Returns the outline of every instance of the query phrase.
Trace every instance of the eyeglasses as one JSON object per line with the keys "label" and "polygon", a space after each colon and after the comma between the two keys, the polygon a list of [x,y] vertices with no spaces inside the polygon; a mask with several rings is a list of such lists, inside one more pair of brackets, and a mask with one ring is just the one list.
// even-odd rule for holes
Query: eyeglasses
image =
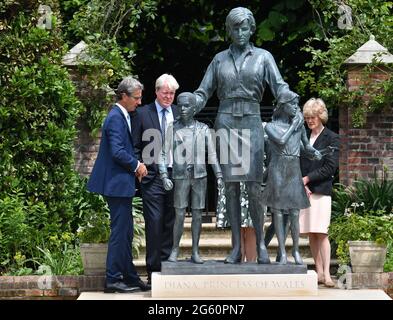
{"label": "eyeglasses", "polygon": [[131,97],[135,100],[141,100],[142,98],[142,96],[136,96],[138,97],[132,96]]}

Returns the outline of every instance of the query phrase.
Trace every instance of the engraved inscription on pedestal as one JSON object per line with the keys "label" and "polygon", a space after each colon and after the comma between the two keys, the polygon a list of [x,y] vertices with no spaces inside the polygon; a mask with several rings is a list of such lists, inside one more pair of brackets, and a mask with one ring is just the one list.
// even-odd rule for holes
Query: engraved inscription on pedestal
{"label": "engraved inscription on pedestal", "polygon": [[317,276],[315,271],[308,271],[307,274],[243,274],[239,275],[231,274],[219,275],[215,274],[207,275],[163,275],[160,273],[153,273],[153,278],[152,297],[252,297],[308,295],[317,295]]}
{"label": "engraved inscription on pedestal", "polygon": [[222,280],[206,280],[202,282],[194,280],[190,278],[191,279],[177,281],[167,280],[164,283],[165,289],[194,289],[198,290],[221,289],[245,289],[243,288],[252,289],[261,289],[259,288],[268,289],[278,289],[282,288],[291,289],[295,289],[304,288],[305,286],[304,280],[262,280],[258,281],[246,280],[236,280],[232,281]]}

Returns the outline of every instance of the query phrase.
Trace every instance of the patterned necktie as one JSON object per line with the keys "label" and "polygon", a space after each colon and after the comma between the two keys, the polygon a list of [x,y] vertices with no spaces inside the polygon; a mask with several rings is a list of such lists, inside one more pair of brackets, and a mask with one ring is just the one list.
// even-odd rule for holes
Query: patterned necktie
{"label": "patterned necktie", "polygon": [[162,144],[164,144],[165,138],[166,128],[167,124],[166,115],[167,109],[165,108],[163,108],[161,112],[162,112],[161,123],[162,142]]}

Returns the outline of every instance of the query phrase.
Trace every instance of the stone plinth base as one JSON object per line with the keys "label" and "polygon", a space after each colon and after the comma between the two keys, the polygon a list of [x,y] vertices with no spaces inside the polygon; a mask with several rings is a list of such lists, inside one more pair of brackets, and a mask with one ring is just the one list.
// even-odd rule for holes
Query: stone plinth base
{"label": "stone plinth base", "polygon": [[203,275],[199,274],[189,275],[164,275],[161,273],[152,273],[152,298],[168,298],[191,297],[256,297],[279,296],[304,296],[317,295],[318,291],[317,278],[315,271],[308,271],[307,274],[220,274]]}
{"label": "stone plinth base", "polygon": [[250,263],[234,264],[226,264],[222,261],[212,260],[208,260],[201,264],[197,264],[193,263],[189,260],[183,260],[175,262],[162,262],[161,275],[208,275],[239,274],[307,274],[307,265],[297,265],[293,263],[289,263],[285,265],[281,265],[277,263],[265,264]]}

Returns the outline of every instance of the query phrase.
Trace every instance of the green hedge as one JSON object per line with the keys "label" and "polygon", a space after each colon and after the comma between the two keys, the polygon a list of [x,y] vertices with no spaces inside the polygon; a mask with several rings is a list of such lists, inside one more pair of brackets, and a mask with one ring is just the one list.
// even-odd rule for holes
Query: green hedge
{"label": "green hedge", "polygon": [[50,247],[54,239],[60,239],[62,235],[75,232],[79,218],[75,210],[75,182],[78,176],[73,169],[73,142],[76,136],[75,124],[81,108],[81,104],[75,95],[75,89],[67,71],[61,64],[61,59],[67,49],[60,28],[60,19],[56,10],[58,6],[57,1],[47,1],[53,11],[52,28],[48,30],[37,28],[37,24],[39,1],[8,1],[0,6],[1,25],[0,36],[0,214],[0,271],[9,269],[20,261],[20,254],[28,259],[33,258],[38,246]]}

